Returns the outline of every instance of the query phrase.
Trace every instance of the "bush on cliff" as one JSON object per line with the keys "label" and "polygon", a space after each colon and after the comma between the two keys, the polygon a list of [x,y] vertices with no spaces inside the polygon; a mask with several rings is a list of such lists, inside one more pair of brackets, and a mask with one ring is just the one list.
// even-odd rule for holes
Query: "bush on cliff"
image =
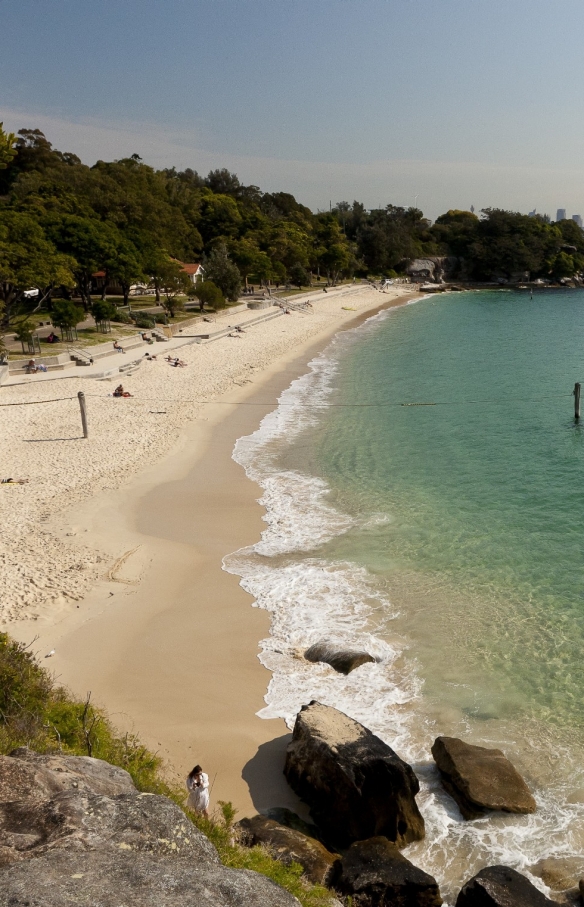
{"label": "bush on cliff", "polygon": [[263,847],[245,848],[236,843],[232,827],[235,811],[231,804],[221,802],[219,815],[209,820],[195,815],[184,807],[185,793],[180,786],[172,786],[163,778],[161,758],[146,749],[134,734],[119,735],[104,711],[94,706],[89,695],[84,702],[76,700],[64,689],[56,685],[50,674],[37,663],[29,648],[0,632],[0,754],[7,754],[17,747],[26,746],[38,752],[62,751],[69,754],[95,757],[121,767],[130,773],[137,788],[142,791],[167,796],[183,809],[196,826],[210,839],[217,849],[222,862],[229,867],[249,869],[266,876],[297,897],[304,907],[327,907],[332,895],[324,888],[307,884],[302,877],[302,867],[296,863],[288,867],[276,860]]}

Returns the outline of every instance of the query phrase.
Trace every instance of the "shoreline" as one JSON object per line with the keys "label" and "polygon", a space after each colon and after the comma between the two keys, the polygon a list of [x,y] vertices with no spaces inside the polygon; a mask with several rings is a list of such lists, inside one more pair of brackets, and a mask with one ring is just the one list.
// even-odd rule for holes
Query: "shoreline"
{"label": "shoreline", "polygon": [[[135,731],[147,746],[161,754],[172,777],[182,778],[196,760],[202,763],[215,783],[212,800],[230,799],[242,815],[275,804],[303,810],[283,779],[276,754],[282,754],[289,736],[283,721],[257,718],[271,674],[258,661],[258,641],[269,633],[269,615],[250,607],[253,599],[239,586],[239,578],[222,569],[223,557],[258,540],[263,528],[258,488],[231,457],[236,439],[255,430],[263,416],[274,409],[278,397],[337,332],[356,326],[382,309],[407,303],[418,295],[409,291],[394,293],[388,300],[361,290],[365,303],[295,343],[255,373],[254,380],[242,387],[234,384],[183,424],[174,446],[147,469],[139,469],[121,489],[105,490],[46,520],[48,532],[65,543],[72,532],[108,564],[106,577],[98,579],[78,603],[66,601],[31,619],[3,625],[16,638],[29,643],[33,637],[40,656],[55,648],[54,660],[46,663],[75,694],[83,697],[90,688],[95,701],[106,708],[115,724]],[[352,299],[346,296],[339,300],[325,300],[329,309]]]}

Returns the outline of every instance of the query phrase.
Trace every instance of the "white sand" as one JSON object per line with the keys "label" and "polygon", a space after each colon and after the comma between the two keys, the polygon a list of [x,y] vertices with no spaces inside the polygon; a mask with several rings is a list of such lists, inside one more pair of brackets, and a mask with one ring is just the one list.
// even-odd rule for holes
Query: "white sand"
{"label": "white sand", "polygon": [[[158,354],[157,362],[144,362],[136,374],[123,379],[124,387],[136,396],[128,400],[109,397],[117,380],[109,382],[71,378],[0,388],[0,477],[30,478],[29,485],[0,486],[0,568],[2,579],[0,623],[36,617],[57,603],[80,599],[107,566],[99,551],[66,544],[48,530],[47,523],[51,517],[76,502],[121,485],[130,475],[158,460],[177,440],[182,426],[203,412],[202,400],[213,400],[233,386],[245,383],[283,353],[323,332],[328,333],[362,312],[408,291],[398,287],[390,295],[366,288],[349,296],[316,296],[312,314],[293,313],[253,327],[239,338],[225,338],[206,345],[182,346],[178,354],[189,364],[185,369],[170,368],[162,359],[168,348],[162,343],[151,349]],[[81,389],[86,393],[90,427],[90,439],[80,439],[80,416],[76,392]],[[39,405],[6,407],[7,404],[68,397],[73,399]],[[348,305],[357,312],[342,309]]]}

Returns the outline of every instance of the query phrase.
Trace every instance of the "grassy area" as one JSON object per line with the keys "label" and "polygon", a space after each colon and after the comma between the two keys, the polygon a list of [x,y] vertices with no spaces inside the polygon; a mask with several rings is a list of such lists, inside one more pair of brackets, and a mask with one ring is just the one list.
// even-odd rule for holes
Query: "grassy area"
{"label": "grassy area", "polygon": [[304,907],[328,907],[333,896],[327,889],[307,883],[298,864],[287,866],[275,860],[264,847],[245,848],[234,841],[232,826],[236,813],[230,803],[219,802],[219,810],[210,821],[198,816],[183,806],[187,791],[178,786],[170,784],[164,778],[161,759],[146,749],[135,734],[122,734],[113,726],[106,713],[92,703],[89,697],[85,702],[76,700],[64,689],[56,684],[50,674],[38,664],[28,648],[14,641],[6,633],[0,633],[0,754],[7,754],[19,746],[27,746],[38,752],[60,752],[76,755],[88,755],[105,760],[128,771],[139,791],[164,795],[173,800],[215,845],[224,864],[233,868],[251,869],[268,877],[296,896]]}

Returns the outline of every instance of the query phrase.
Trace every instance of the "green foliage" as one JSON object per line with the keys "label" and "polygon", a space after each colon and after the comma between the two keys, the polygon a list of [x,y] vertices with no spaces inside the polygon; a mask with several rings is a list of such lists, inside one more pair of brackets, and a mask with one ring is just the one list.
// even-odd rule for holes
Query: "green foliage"
{"label": "green foliage", "polygon": [[304,286],[309,286],[311,281],[308,272],[298,263],[291,267],[288,272],[288,276],[292,284],[298,287],[299,289]]}
{"label": "green foliage", "polygon": [[84,311],[71,300],[58,300],[52,305],[51,318],[53,324],[58,327],[67,330],[77,326],[85,317]]}
{"label": "green foliage", "polygon": [[2,122],[0,122],[0,169],[6,169],[15,156],[16,152],[15,143],[16,139],[14,134],[4,132]]}
{"label": "green foliage", "polygon": [[91,309],[91,313],[97,325],[103,322],[114,320],[117,315],[116,307],[108,301],[104,300],[95,300],[92,304]]}
{"label": "green foliage", "polygon": [[218,287],[227,300],[235,302],[239,297],[241,289],[241,275],[239,270],[235,264],[230,260],[226,245],[222,243],[213,248],[205,266],[205,271],[206,277]]}
{"label": "green foliage", "polygon": [[16,328],[15,331],[16,338],[22,342],[27,342],[31,340],[36,326],[35,323],[27,319],[19,324]]}
{"label": "green foliage", "polygon": [[200,281],[189,290],[189,295],[195,295],[203,305],[207,305],[214,309],[221,309],[225,307],[225,300],[221,291],[217,285],[211,280]]}
{"label": "green foliage", "polygon": [[161,772],[161,760],[146,749],[134,735],[120,735],[114,728],[105,713],[92,704],[90,694],[83,703],[76,700],[56,685],[48,672],[39,666],[28,648],[12,640],[4,633],[0,633],[0,754],[7,754],[18,746],[27,746],[39,752],[61,751],[73,755],[91,755],[123,768],[129,772],[137,788],[142,791],[167,796],[183,809],[194,823],[215,845],[224,864],[233,868],[250,869],[265,875],[297,897],[304,907],[329,907],[333,895],[324,888],[308,884],[302,876],[302,868],[297,864],[288,867],[275,859],[263,847],[245,848],[234,840],[233,822],[237,812],[230,803],[219,801],[220,815],[209,820],[196,815],[184,807],[185,791],[164,781]]}

